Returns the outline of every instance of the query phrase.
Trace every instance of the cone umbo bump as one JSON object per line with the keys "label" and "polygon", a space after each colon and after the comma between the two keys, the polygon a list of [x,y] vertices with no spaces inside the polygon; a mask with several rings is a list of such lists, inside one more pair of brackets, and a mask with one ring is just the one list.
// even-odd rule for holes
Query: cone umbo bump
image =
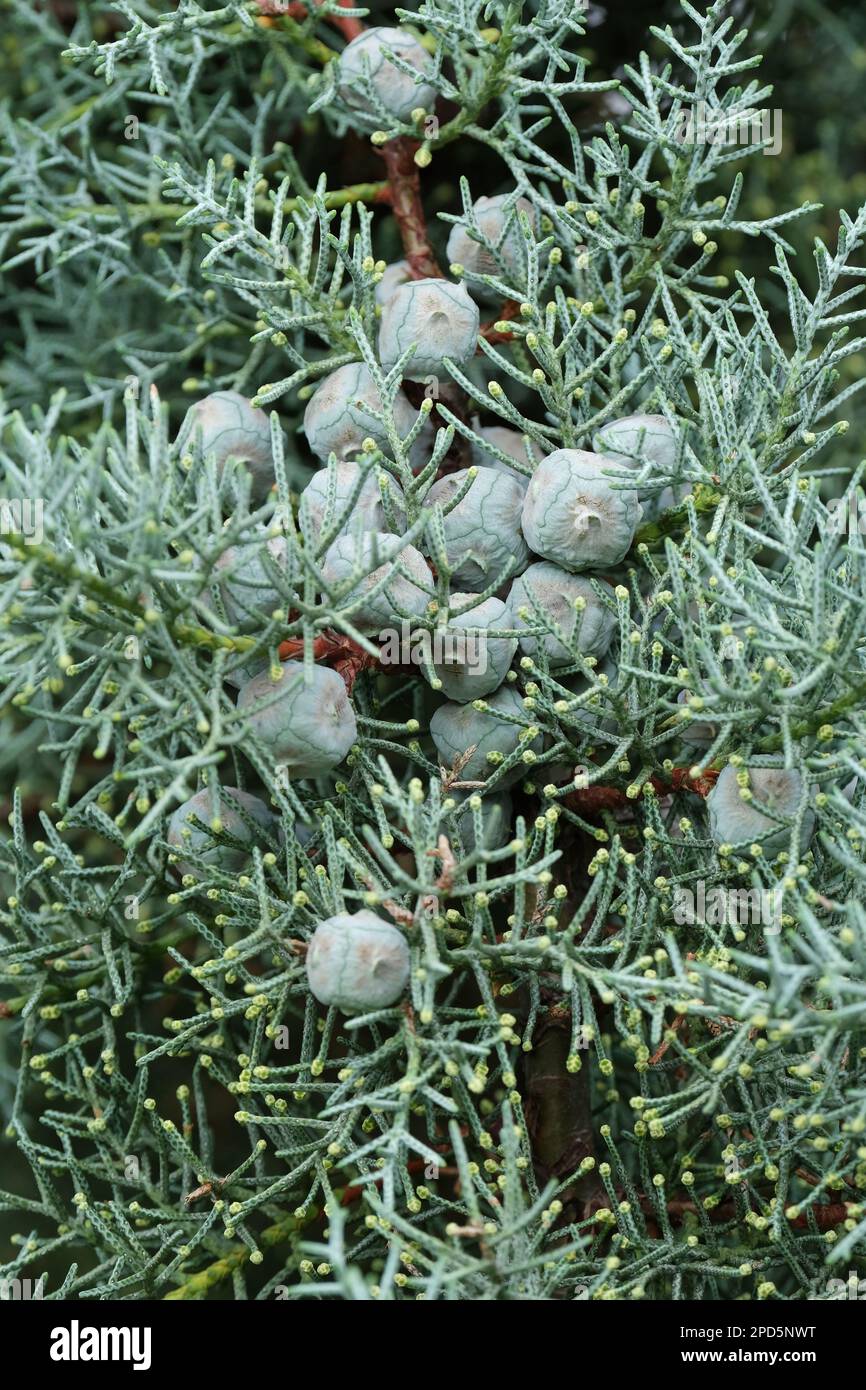
{"label": "cone umbo bump", "polygon": [[[594,581],[611,600],[610,607],[596,593],[588,577],[573,574],[548,561],[540,561],[533,564],[513,582],[507,605],[514,628],[530,628],[547,625],[558,628],[565,641],[573,641],[581,655],[600,657],[608,650],[617,622],[612,589],[603,579]],[[572,654],[555,633],[548,632],[536,637],[529,634],[519,637],[521,651],[534,658],[540,644],[551,667],[564,665],[575,660]],[[580,611],[574,604],[583,601]]]}
{"label": "cone umbo bump", "polygon": [[642,515],[637,493],[615,477],[617,466],[614,461],[582,450],[560,449],[549,455],[539,463],[527,489],[522,514],[523,531],[530,548],[539,555],[571,571],[584,571],[618,564],[627,553]]}
{"label": "cone umbo bump", "polygon": [[[512,573],[518,573],[529,562],[529,550],[520,527],[525,491],[513,474],[490,468],[475,468],[451,473],[437,481],[430,490],[426,500],[431,504],[438,503],[442,506],[446,552],[453,584],[473,592],[482,591],[504,574],[510,565]],[[460,492],[464,493],[456,503],[452,501]]]}
{"label": "cone umbo bump", "polygon": [[[208,786],[199,791],[175,810],[169,823],[166,839],[178,855],[177,869],[182,876],[200,877],[202,863],[229,873],[237,873],[248,865],[253,845],[257,843],[264,853],[279,841],[281,832],[279,820],[260,798],[234,787],[222,785],[215,794]],[[191,852],[200,860],[199,866],[179,857]],[[229,842],[242,841],[241,846]]]}
{"label": "cone umbo bump", "polygon": [[[530,717],[526,714],[521,697],[513,687],[504,685],[484,701],[485,709],[477,710],[474,705],[451,702],[442,705],[433,714],[430,721],[430,732],[442,765],[447,770],[461,763],[456,782],[484,782],[492,779],[500,763],[517,750],[537,752],[542,744],[540,734],[528,735],[532,727]],[[496,776],[495,789],[501,790],[511,785],[523,775],[526,769],[518,760],[504,775]]]}
{"label": "cone umbo bump", "polygon": [[404,30],[395,27],[381,26],[367,29],[351,41],[339,56],[339,92],[344,102],[354,111],[378,116],[378,110],[363,89],[364,80],[368,79],[378,101],[386,111],[399,120],[406,120],[414,109],[430,108],[435,98],[435,88],[402,70],[388,54],[395,55],[416,69],[421,77],[429,65],[429,56],[419,42]]}
{"label": "cone umbo bump", "polygon": [[336,1007],[349,1014],[386,1008],[395,1003],[403,992],[409,979],[410,955],[405,936],[393,925],[366,909],[353,913],[341,913],[319,923],[309,943],[306,958],[307,979],[311,992],[320,1003]]}
{"label": "cone umbo bump", "polygon": [[[803,793],[803,780],[800,772],[793,769],[753,766],[744,769],[728,764],[721,772],[707,799],[710,833],[716,844],[736,844],[760,841],[765,854],[775,853],[788,848],[790,830],[778,822],[791,820],[799,811]],[[806,807],[801,826],[799,853],[805,852],[814,831],[815,813],[811,807]],[[743,787],[738,780],[741,771],[745,774]]]}
{"label": "cone umbo bump", "polygon": [[425,278],[410,281],[397,288],[383,308],[379,333],[379,354],[383,367],[389,370],[414,344],[415,348],[405,368],[404,376],[416,381],[438,376],[449,380],[445,359],[452,359],[458,366],[469,361],[475,352],[480,320],[478,308],[463,285],[439,279]]}
{"label": "cone umbo bump", "polygon": [[[370,371],[364,363],[354,362],[344,365],[325,377],[309,400],[304,413],[303,428],[311,451],[325,463],[333,452],[339,461],[352,458],[359,454],[366,439],[371,438],[384,453],[390,452],[387,433],[383,425],[365,408],[382,413],[383,402]],[[408,435],[417,418],[417,413],[402,391],[398,390],[392,408],[395,428],[401,439]],[[420,436],[414,447],[419,461],[423,447]]]}
{"label": "cone umbo bump", "polygon": [[425,559],[414,546],[402,544],[399,538],[382,532],[375,532],[364,535],[342,535],[328,549],[322,564],[322,574],[330,589],[341,585],[360,570],[360,576],[342,601],[344,607],[352,606],[347,615],[360,631],[375,631],[399,624],[403,615],[419,615],[426,610],[434,588],[432,575]]}
{"label": "cone umbo bump", "polygon": [[[504,680],[518,646],[517,638],[488,636],[486,629],[512,627],[506,603],[494,596],[467,608],[474,596],[470,593],[451,592],[450,602],[451,608],[457,607],[460,611],[450,617],[446,625],[435,632],[432,666],[443,692],[449,699],[464,702],[483,697],[498,688]],[[437,658],[435,644],[438,639],[444,649],[441,659]]]}
{"label": "cone umbo bump", "polygon": [[214,392],[190,406],[181,428],[181,438],[187,447],[199,436],[204,456],[215,458],[220,475],[229,457],[242,462],[252,480],[252,493],[254,500],[261,500],[275,483],[270,421],[264,411],[251,405],[248,399],[240,393],[232,390]]}
{"label": "cone umbo bump", "polygon": [[245,713],[250,729],[267,749],[275,765],[287,768],[290,774],[298,778],[313,777],[331,770],[344,760],[357,736],[356,717],[343,680],[337,672],[326,666],[314,664],[307,677],[302,661],[290,661],[280,666],[278,679],[274,680],[269,669],[257,675],[240,689],[237,708]]}

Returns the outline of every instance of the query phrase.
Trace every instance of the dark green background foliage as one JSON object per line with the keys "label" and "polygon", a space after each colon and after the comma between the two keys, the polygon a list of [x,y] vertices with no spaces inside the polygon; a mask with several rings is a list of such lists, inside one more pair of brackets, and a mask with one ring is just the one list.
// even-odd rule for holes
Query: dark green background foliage
{"label": "dark green background foliage", "polygon": [[[343,43],[327,20],[243,26],[233,2],[217,20],[120,53],[109,85],[95,49],[169,6],[2,0],[0,299],[3,496],[18,496],[25,469],[50,503],[46,546],[3,555],[0,867],[0,1278],[47,1273],[47,1293],[89,1297],[828,1298],[828,1279],[864,1270],[866,1159],[866,916],[863,912],[865,548],[856,534],[834,551],[823,500],[843,492],[862,459],[864,352],[829,340],[848,281],[837,239],[866,197],[866,9],[801,1],[728,7],[750,35],[738,57],[766,54],[757,76],[783,114],[783,155],[730,159],[681,211],[685,245],[657,276],[651,263],[594,318],[580,427],[629,381],[625,349],[606,375],[591,364],[630,311],[654,398],[691,420],[706,469],[689,475],[695,499],[637,537],[644,545],[614,575],[627,675],[602,752],[561,731],[547,673],[518,668],[529,710],[566,761],[611,759],[605,778],[633,805],[583,818],[539,769],[514,792],[522,849],[472,862],[425,936],[412,1025],[400,1014],[357,1029],[313,1003],[291,948],[341,903],[398,901],[410,919],[433,889],[442,816],[428,723],[435,701],[423,682],[361,676],[354,694],[362,735],[346,776],[298,790],[279,784],[225,695],[219,662],[243,649],[226,623],[201,639],[196,576],[229,514],[248,526],[249,498],[237,478],[188,480],[170,444],[191,401],[230,386],[276,410],[287,440],[279,503],[291,502],[316,465],[300,429],[313,363],[360,355],[360,329],[346,314],[352,284],[369,330],[373,281],[361,262],[401,257],[400,229],[384,205],[329,224],[350,269],[314,332],[286,313],[252,228],[233,223],[231,181],[255,167],[256,216],[267,233],[270,195],[287,175],[303,221],[322,172],[329,191],[386,177],[371,140],[328,106],[311,113],[324,45]],[[768,885],[768,866],[715,854],[701,796],[640,794],[649,777],[695,760],[673,732],[680,688],[698,699],[733,621],[747,646],[730,695],[712,699],[724,735],[713,758],[781,756],[811,779],[821,824],[803,865],[783,864],[786,917],[778,939],[673,927],[665,876]],[[306,817],[313,841],[237,875],[179,884],[164,838],[170,812],[212,768],[276,804],[287,827]],[[591,83],[622,78],[643,51],[688,86],[686,68],[650,26],[672,25],[674,43],[694,44],[696,25],[677,3],[612,0],[567,47]],[[474,198],[511,188],[505,163],[471,135],[454,141],[421,175],[430,240],[441,265],[464,177]],[[541,141],[549,159],[573,168],[572,134],[588,149],[623,112],[599,92],[569,94]],[[744,179],[734,227],[721,226],[699,307],[674,286],[711,198],[729,194],[735,175]],[[518,346],[490,370],[529,423],[549,421]],[[540,322],[552,286],[599,304],[613,262],[600,255],[578,288],[569,244],[561,273],[529,300]],[[123,644],[144,631],[140,593],[154,610],[146,659],[127,682]],[[333,616],[323,609],[314,622],[264,633],[269,652],[286,635],[309,641]],[[648,235],[665,226],[656,191],[645,197]],[[539,1077],[558,1067],[563,1087],[552,1108]],[[556,1167],[562,1136],[576,1140],[571,1165]],[[552,175],[547,194],[559,208],[569,194]],[[393,22],[394,10],[374,5],[369,22]],[[669,360],[657,354],[666,330],[677,347]],[[506,0],[480,22],[501,25]],[[607,187],[580,196],[603,208]],[[477,118],[490,126],[501,94]]]}

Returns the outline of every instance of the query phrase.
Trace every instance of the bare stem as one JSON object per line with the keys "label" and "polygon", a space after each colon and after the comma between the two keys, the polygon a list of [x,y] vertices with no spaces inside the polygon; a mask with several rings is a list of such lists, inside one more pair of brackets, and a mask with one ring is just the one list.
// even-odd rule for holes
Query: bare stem
{"label": "bare stem", "polygon": [[425,216],[420,191],[420,176],[413,156],[419,144],[407,137],[400,137],[383,145],[380,151],[385,163],[390,191],[390,202],[400,233],[405,256],[413,278],[443,278],[443,273],[437,263],[429,242]]}

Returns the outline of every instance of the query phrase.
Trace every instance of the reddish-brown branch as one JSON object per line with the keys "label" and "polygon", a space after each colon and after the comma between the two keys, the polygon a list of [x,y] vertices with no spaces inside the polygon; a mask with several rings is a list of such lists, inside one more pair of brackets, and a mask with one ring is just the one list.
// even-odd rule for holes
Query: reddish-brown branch
{"label": "reddish-brown branch", "polygon": [[[649,1065],[655,1065],[659,1063],[667,1052],[670,1045],[670,1040],[664,1038],[659,1046],[649,1059]],[[685,1021],[687,1015],[677,1015],[670,1026],[670,1031],[675,1032],[680,1028]]]}
{"label": "reddish-brown branch", "polygon": [[563,798],[563,805],[583,815],[593,815],[603,811],[621,809],[629,804],[624,792],[617,788],[606,786],[595,785],[570,792]]}
{"label": "reddish-brown branch", "polygon": [[[413,159],[420,143],[408,137],[398,137],[377,149],[384,161],[389,188],[388,196],[379,200],[389,202],[399,229],[405,256],[412,278],[444,278],[429,242],[425,215],[421,198],[419,170]],[[282,0],[256,0],[265,16],[287,15],[296,19],[306,18],[308,5],[295,0],[287,4]],[[340,17],[332,13],[326,17],[350,41],[364,31],[365,25],[354,17]],[[351,0],[339,0],[341,7],[351,7]]]}
{"label": "reddish-brown branch", "polygon": [[704,797],[708,796],[714,785],[719,775],[718,770],[711,768],[707,769],[699,776],[693,778],[690,768],[676,767],[670,772],[670,787],[656,778],[652,779],[654,787],[663,794],[669,790],[676,791],[686,789]]}
{"label": "reddish-brown branch", "polygon": [[496,326],[499,322],[514,320],[519,312],[519,304],[512,300],[506,300],[497,319],[482,325],[479,331],[481,336],[488,342],[492,344],[511,341],[515,338],[514,334],[508,331],[498,330]]}
{"label": "reddish-brown branch", "polygon": [[[622,789],[608,786],[595,785],[574,790],[564,797],[564,805],[584,815],[597,814],[602,811],[623,809],[635,804]],[[689,768],[678,767],[670,770],[669,781],[653,775],[649,780],[654,790],[662,796],[673,791],[688,790],[705,798],[712,789],[719,774],[715,769],[706,769],[700,777],[693,777]]]}
{"label": "reddish-brown branch", "polygon": [[[300,21],[308,17],[309,6],[297,0],[292,0],[288,3],[281,3],[281,0],[256,0],[264,16],[276,18],[285,16]],[[332,13],[325,17],[340,31],[348,42],[355,38],[364,31],[365,25],[357,18],[349,16],[343,17]],[[352,8],[351,0],[337,0],[341,8]],[[314,5],[321,0],[313,0]]]}
{"label": "reddish-brown branch", "polygon": [[414,155],[419,146],[418,142],[406,137],[399,137],[383,145],[379,151],[385,163],[387,177],[390,187],[390,202],[400,233],[406,260],[413,278],[443,278],[443,273],[439,267],[429,242],[425,215],[421,198],[419,170],[414,161]]}
{"label": "reddish-brown branch", "polygon": [[[351,639],[328,629],[313,641],[313,656],[316,661],[333,661],[334,668],[343,679],[350,694],[360,671],[378,665],[378,659],[368,653]],[[287,639],[278,646],[278,655],[283,662],[303,655],[304,643],[302,639]]]}
{"label": "reddish-brown branch", "polygon": [[[365,25],[361,19],[351,17],[330,16],[331,22],[335,24],[349,41],[359,36],[365,29]],[[343,8],[352,8],[352,0],[338,0],[339,5]]]}

